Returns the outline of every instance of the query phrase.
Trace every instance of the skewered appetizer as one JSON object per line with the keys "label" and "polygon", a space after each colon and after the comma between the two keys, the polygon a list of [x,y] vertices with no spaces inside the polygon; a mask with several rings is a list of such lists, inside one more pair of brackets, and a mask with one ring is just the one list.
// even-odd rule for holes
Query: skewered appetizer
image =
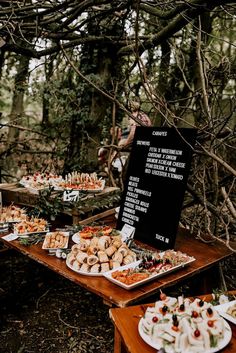
{"label": "skewered appetizer", "polygon": [[24,220],[20,222],[14,226],[14,233],[17,234],[34,233],[43,232],[47,231],[48,227],[48,225],[47,221],[41,218],[33,218],[30,220]]}
{"label": "skewered appetizer", "polygon": [[106,272],[112,269],[135,261],[136,257],[135,253],[129,249],[127,245],[123,242],[120,235],[112,235],[110,236],[106,235],[101,236],[95,236],[90,239],[83,239],[82,237],[80,243],[73,245],[70,252],[67,257],[67,263],[70,268],[78,272],[89,273],[101,273]]}
{"label": "skewered appetizer", "polygon": [[70,175],[70,173],[65,176],[65,180],[59,183],[59,186],[64,188],[82,190],[100,190],[104,188],[104,180],[100,179],[95,172],[90,174],[88,173],[72,172]]}
{"label": "skewered appetizer", "polygon": [[218,345],[220,339],[223,339],[226,331],[225,322],[214,308],[212,304],[205,302],[197,297],[194,301],[182,297],[175,298],[162,295],[162,300],[156,302],[154,307],[148,307],[143,318],[141,319],[139,329],[154,343],[161,348],[163,348],[166,353],[174,353],[178,352],[185,353],[191,353],[195,352],[199,353],[207,351]]}
{"label": "skewered appetizer", "polygon": [[27,215],[25,210],[17,206],[11,205],[7,207],[3,207],[0,212],[0,223],[15,222],[19,222],[19,221],[27,219]]}

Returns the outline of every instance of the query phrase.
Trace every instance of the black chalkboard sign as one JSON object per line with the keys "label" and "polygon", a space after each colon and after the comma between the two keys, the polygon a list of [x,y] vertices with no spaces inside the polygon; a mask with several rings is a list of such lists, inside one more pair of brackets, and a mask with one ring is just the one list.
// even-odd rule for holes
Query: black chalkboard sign
{"label": "black chalkboard sign", "polygon": [[196,129],[185,128],[179,129],[171,128],[137,127],[136,129],[128,166],[125,184],[117,225],[117,229],[121,229],[125,224],[130,225],[135,228],[134,238],[151,245],[161,250],[174,248],[176,235],[183,202],[186,185],[191,163],[193,148],[196,138]]}

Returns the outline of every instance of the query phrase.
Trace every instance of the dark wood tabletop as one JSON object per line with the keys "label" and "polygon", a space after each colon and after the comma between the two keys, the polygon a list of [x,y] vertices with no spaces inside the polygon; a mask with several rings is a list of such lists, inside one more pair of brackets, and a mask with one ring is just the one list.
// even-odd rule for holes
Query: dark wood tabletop
{"label": "dark wood tabletop", "polygon": [[[7,247],[14,249],[43,265],[62,276],[72,281],[103,298],[103,302],[111,306],[124,307],[139,303],[153,295],[159,293],[160,289],[168,288],[177,284],[180,285],[185,279],[194,279],[196,275],[201,275],[201,280],[195,288],[205,294],[211,287],[211,282],[208,271],[213,270],[215,271],[219,262],[231,255],[231,251],[221,243],[205,243],[197,239],[186,230],[180,229],[176,238],[176,245],[175,250],[179,250],[191,256],[194,256],[196,260],[187,266],[153,281],[142,285],[131,290],[124,289],[112,283],[102,276],[89,276],[79,274],[68,268],[65,261],[54,256],[49,256],[48,251],[42,249],[42,242],[36,245],[24,246],[17,240],[9,242],[5,240],[1,239],[4,234],[0,234],[0,238]],[[201,288],[202,283],[207,284],[205,285]]]}

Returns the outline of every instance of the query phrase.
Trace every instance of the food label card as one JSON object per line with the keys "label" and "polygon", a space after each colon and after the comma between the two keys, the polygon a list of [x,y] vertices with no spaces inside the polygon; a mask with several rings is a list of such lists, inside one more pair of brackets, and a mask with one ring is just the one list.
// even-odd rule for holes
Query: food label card
{"label": "food label card", "polygon": [[79,200],[79,191],[77,190],[65,190],[63,193],[63,201],[66,202],[75,202]]}
{"label": "food label card", "polygon": [[133,239],[135,231],[135,228],[133,226],[126,224],[125,223],[122,229],[121,228],[121,233],[123,241],[127,241],[129,239]]}
{"label": "food label card", "polygon": [[7,235],[2,237],[2,239],[3,239],[10,242],[11,241],[18,239],[18,235],[11,233]]}
{"label": "food label card", "polygon": [[154,128],[156,127],[137,127],[136,129],[126,176],[125,184],[117,225],[117,229],[121,229],[126,224],[135,228],[134,238],[162,250],[174,248],[176,235],[189,172],[191,164],[192,155],[196,137],[196,129]]}

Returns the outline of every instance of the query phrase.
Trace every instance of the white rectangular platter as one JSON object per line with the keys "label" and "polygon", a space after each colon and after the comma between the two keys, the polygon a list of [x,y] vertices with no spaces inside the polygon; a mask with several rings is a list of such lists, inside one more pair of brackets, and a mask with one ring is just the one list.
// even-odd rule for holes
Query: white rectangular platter
{"label": "white rectangular platter", "polygon": [[40,193],[41,192],[45,190],[48,190],[49,188],[49,186],[45,187],[47,186],[43,187],[35,188],[29,186],[25,186],[25,187],[30,193],[35,195],[39,195]]}
{"label": "white rectangular platter", "polygon": [[142,280],[129,285],[119,281],[112,277],[112,273],[116,271],[121,271],[127,269],[132,269],[138,266],[141,261],[141,260],[132,263],[128,265],[122,266],[107,272],[103,274],[105,278],[106,278],[113,283],[127,290],[130,290],[139,286],[147,283],[175,271],[182,268],[195,261],[195,258],[191,258],[190,260],[182,264],[173,267],[168,270],[159,273],[155,273],[146,278]]}
{"label": "white rectangular platter", "polygon": [[19,233],[14,231],[14,235],[17,235],[18,237],[22,237],[26,238],[32,235],[41,234],[42,234],[42,235],[47,233],[49,230],[49,229],[44,230],[46,231],[37,231],[33,232]]}

